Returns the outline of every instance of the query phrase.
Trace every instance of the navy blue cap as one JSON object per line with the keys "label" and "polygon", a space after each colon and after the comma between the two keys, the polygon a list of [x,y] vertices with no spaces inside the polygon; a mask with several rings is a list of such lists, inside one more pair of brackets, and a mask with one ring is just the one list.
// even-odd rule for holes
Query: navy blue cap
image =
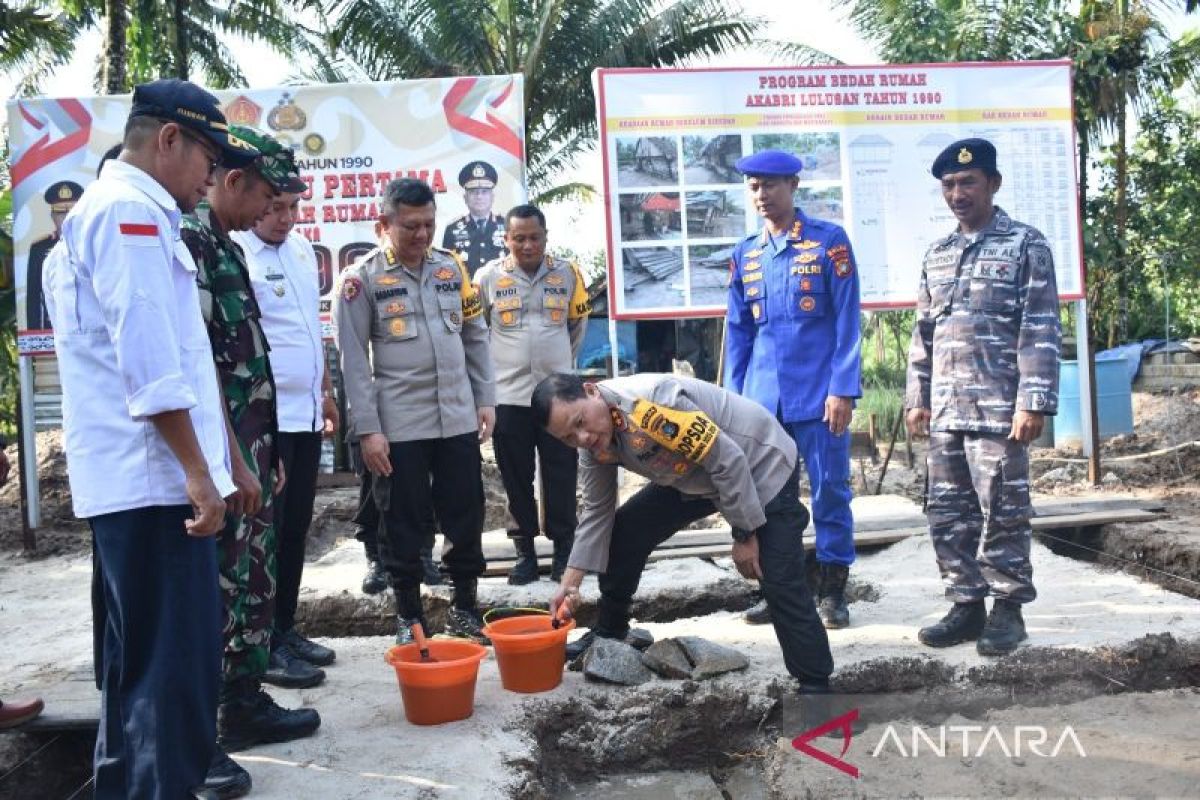
{"label": "navy blue cap", "polygon": [[485,188],[494,188],[498,182],[498,173],[492,165],[484,161],[471,161],[460,170],[458,177],[458,182],[464,189]]}
{"label": "navy blue cap", "polygon": [[73,204],[79,200],[83,193],[83,188],[76,182],[65,180],[53,183],[44,191],[44,199],[53,212],[62,212],[69,211]]}
{"label": "navy blue cap", "polygon": [[227,121],[216,97],[193,83],[175,78],[158,80],[135,86],[130,117],[148,116],[179,124],[200,133],[218,148],[223,166],[231,168],[241,168],[247,166],[260,156],[259,151],[250,144],[229,133]]}
{"label": "navy blue cap", "polygon": [[778,150],[764,150],[739,159],[734,165],[737,170],[747,176],[794,176],[801,172],[803,165],[801,159],[790,153]]}
{"label": "navy blue cap", "polygon": [[940,180],[944,173],[961,171],[976,168],[983,170],[986,175],[996,174],[997,152],[995,146],[987,140],[980,138],[969,138],[954,142],[943,150],[935,159],[931,168],[932,175]]}

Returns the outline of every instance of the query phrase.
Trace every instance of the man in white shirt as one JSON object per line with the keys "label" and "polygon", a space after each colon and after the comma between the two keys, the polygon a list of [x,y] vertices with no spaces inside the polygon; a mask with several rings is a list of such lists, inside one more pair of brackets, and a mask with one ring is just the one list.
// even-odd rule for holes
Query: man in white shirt
{"label": "man in white shirt", "polygon": [[269,666],[262,680],[281,686],[302,687],[318,684],[325,674],[314,667],[333,663],[335,652],[302,636],[293,626],[303,571],[306,539],[312,516],[323,436],[333,435],[339,421],[323,346],[319,313],[319,281],[316,255],[306,239],[294,231],[300,199],[298,192],[284,192],[275,198],[268,213],[252,230],[230,233],[244,253],[261,314],[260,320],[270,348],[270,363],[275,380],[278,423],[277,449],[288,479],[275,501],[277,585],[274,628]]}
{"label": "man in white shirt", "polygon": [[46,261],[44,282],[63,390],[63,421],[74,511],[92,527],[105,602],[101,713],[94,760],[94,798],[181,798],[203,783],[214,752],[217,699],[221,666],[221,619],[214,534],[222,527],[227,498],[234,495],[220,395],[199,303],[194,261],[179,239],[180,218],[204,197],[218,163],[239,167],[259,154],[232,141],[216,98],[191,83],[171,78],[136,87],[120,158],[109,162],[63,223],[63,236]]}

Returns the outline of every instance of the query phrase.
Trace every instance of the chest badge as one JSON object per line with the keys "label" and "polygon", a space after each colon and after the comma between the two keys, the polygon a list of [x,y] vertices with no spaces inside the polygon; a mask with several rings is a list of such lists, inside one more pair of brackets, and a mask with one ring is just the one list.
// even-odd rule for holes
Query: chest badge
{"label": "chest badge", "polygon": [[285,286],[281,283],[277,283],[274,287],[274,292],[277,297],[283,297],[286,292]]}
{"label": "chest badge", "polygon": [[794,249],[804,250],[815,249],[822,246],[820,242],[812,240],[803,240],[793,245]]}
{"label": "chest badge", "polygon": [[799,306],[800,310],[806,312],[812,312],[815,308],[816,304],[814,298],[810,296],[805,296],[800,299]]}
{"label": "chest badge", "polygon": [[746,252],[744,257],[753,259],[761,255],[764,251],[761,249],[756,249]]}
{"label": "chest badge", "polygon": [[803,252],[793,258],[794,263],[801,264],[805,264],[812,263],[818,260],[820,256],[814,252]]}
{"label": "chest badge", "polygon": [[761,263],[757,261],[750,261],[744,265],[743,272],[752,272],[761,269]]}
{"label": "chest badge", "polygon": [[389,326],[389,331],[392,335],[397,336],[405,335],[407,328],[407,322],[403,319],[398,318],[390,321]]}
{"label": "chest badge", "polygon": [[400,278],[390,275],[382,275],[377,280],[378,285],[389,286],[394,285],[400,282]]}
{"label": "chest badge", "polygon": [[447,267],[442,267],[434,272],[434,278],[441,281],[450,280],[455,276],[455,271]]}
{"label": "chest badge", "polygon": [[546,276],[545,283],[552,286],[561,286],[564,282],[564,277],[559,274],[551,274]]}

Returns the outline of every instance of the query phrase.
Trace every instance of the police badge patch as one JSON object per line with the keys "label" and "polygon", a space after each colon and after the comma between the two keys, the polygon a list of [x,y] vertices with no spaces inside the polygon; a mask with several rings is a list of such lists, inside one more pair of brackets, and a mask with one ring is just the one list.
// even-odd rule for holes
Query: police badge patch
{"label": "police badge patch", "polygon": [[352,277],[348,277],[343,281],[342,293],[343,299],[347,302],[351,302],[362,293],[362,283],[358,278]]}

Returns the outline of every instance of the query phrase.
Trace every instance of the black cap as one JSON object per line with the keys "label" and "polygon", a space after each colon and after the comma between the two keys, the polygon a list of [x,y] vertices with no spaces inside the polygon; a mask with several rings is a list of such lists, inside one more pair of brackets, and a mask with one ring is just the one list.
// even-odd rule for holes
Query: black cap
{"label": "black cap", "polygon": [[485,161],[472,161],[465,165],[459,173],[458,182],[464,189],[483,188],[494,188],[498,181],[498,174],[494,167]]}
{"label": "black cap", "polygon": [[997,174],[997,152],[995,146],[987,140],[980,138],[969,138],[954,142],[943,150],[932,163],[931,171],[934,177],[940,180],[944,173],[960,171],[975,168],[982,169],[987,176]]}
{"label": "black cap", "polygon": [[251,145],[230,134],[226,119],[215,96],[190,82],[174,78],[137,85],[134,90],[130,117],[149,116],[176,123],[198,132],[211,141],[218,148],[224,166],[232,168],[246,167],[259,156],[259,151]]}
{"label": "black cap", "polygon": [[52,211],[59,212],[68,211],[74,203],[80,199],[83,193],[83,189],[79,184],[72,181],[65,180],[52,183],[44,193],[44,200],[50,206]]}

